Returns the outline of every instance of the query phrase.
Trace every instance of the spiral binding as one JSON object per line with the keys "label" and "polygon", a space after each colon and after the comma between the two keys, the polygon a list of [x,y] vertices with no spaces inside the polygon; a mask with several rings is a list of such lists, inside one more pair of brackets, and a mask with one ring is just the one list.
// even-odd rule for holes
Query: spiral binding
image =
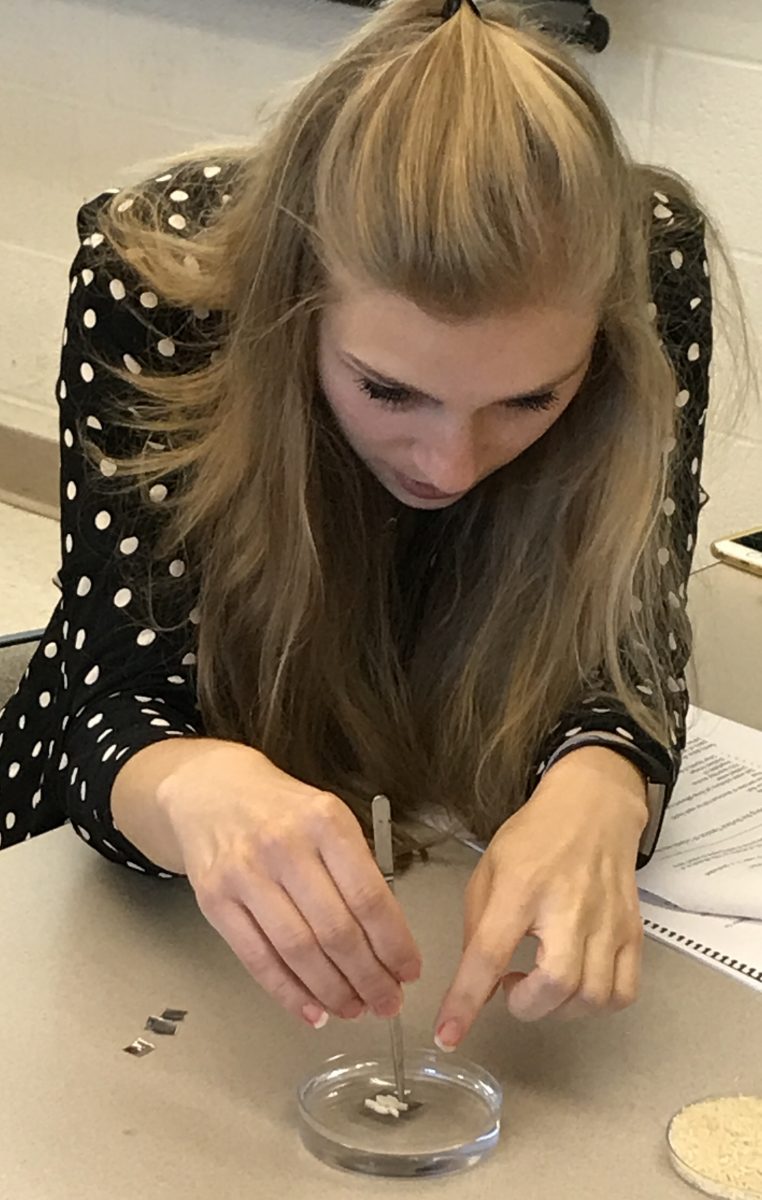
{"label": "spiral binding", "polygon": [[756,981],[762,983],[762,971],[748,965],[736,959],[732,959],[711,947],[699,943],[667,927],[660,925],[645,917],[643,923],[645,927],[667,938],[670,943],[683,946],[716,962]]}

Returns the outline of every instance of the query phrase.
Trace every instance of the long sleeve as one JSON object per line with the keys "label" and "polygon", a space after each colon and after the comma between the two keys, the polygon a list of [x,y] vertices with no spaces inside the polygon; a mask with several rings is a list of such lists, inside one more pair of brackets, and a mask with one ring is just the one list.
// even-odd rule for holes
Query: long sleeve
{"label": "long sleeve", "polygon": [[[117,364],[137,375],[143,368],[163,373],[186,371],[200,365],[199,344],[208,355],[210,343],[194,335],[197,323],[213,321],[217,314],[184,312],[164,304],[104,242],[96,224],[98,210],[111,196],[106,193],[82,207],[77,218],[81,244],[72,267],[58,390],[60,416],[62,565],[59,574],[62,596],[58,614],[59,642],[46,651],[60,662],[60,689],[55,697],[41,696],[38,703],[55,703],[63,719],[44,785],[80,836],[107,857],[146,872],[161,872],[118,832],[111,815],[110,796],[116,773],[133,754],[153,743],[173,737],[203,734],[196,702],[194,636],[197,571],[181,552],[162,560],[156,545],[164,527],[172,491],[180,482],[170,475],[141,490],[115,476],[115,459],[138,452],[161,454],[162,442],[125,427],[122,419],[139,397],[135,388],[118,380],[102,363]],[[84,438],[96,452],[95,464],[85,453]]]}
{"label": "long sleeve", "polygon": [[[659,238],[659,250],[651,256],[651,280],[655,319],[664,347],[675,369],[679,387],[676,403],[679,413],[676,439],[670,453],[670,482],[662,518],[671,523],[671,546],[679,571],[678,591],[665,598],[670,605],[684,607],[695,544],[699,512],[708,498],[700,485],[705,423],[709,394],[709,368],[712,351],[712,298],[703,229]],[[671,711],[670,746],[664,746],[652,738],[607,691],[605,695],[591,694],[580,697],[553,730],[539,753],[534,779],[541,777],[562,755],[582,745],[601,744],[621,753],[642,767],[648,776],[661,776],[666,786],[664,805],[656,829],[651,831],[648,847],[639,854],[638,867],[650,860],[664,813],[676,781],[685,744],[688,699],[685,671],[692,648],[672,632],[669,636],[669,659],[661,664],[660,678],[655,682],[666,694]],[[667,236],[673,220],[675,204],[662,193],[653,193],[654,225],[665,223]],[[654,680],[641,680],[637,687],[647,697],[654,685]]]}

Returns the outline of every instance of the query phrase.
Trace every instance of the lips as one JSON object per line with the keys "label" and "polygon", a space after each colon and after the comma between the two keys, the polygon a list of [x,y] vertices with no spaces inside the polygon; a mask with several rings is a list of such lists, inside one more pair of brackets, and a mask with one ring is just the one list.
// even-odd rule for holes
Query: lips
{"label": "lips", "polygon": [[458,498],[464,493],[448,493],[440,491],[432,486],[413,479],[396,470],[394,474],[400,486],[407,492],[417,498],[435,501],[440,500],[453,500]]}

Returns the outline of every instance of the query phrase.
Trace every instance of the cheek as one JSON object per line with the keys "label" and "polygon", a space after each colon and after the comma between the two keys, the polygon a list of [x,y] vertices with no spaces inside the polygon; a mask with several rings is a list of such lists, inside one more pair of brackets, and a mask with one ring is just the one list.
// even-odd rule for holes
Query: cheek
{"label": "cheek", "polygon": [[541,438],[555,422],[560,414],[556,413],[552,415],[544,413],[522,416],[514,422],[506,422],[502,430],[502,434],[491,443],[499,447],[501,461],[499,465],[504,465],[516,458]]}
{"label": "cheek", "polygon": [[384,413],[376,408],[370,399],[359,393],[354,381],[349,381],[340,373],[333,373],[329,370],[321,370],[321,383],[326,400],[347,439],[355,448],[367,446],[385,440],[384,431]]}
{"label": "cheek", "polygon": [[514,425],[504,428],[502,436],[491,439],[492,453],[495,459],[493,469],[497,469],[510,463],[542,438],[547,431],[558,421],[571,402],[570,398],[561,404],[554,406],[552,410],[519,417]]}
{"label": "cheek", "polygon": [[525,428],[520,431],[523,442],[521,449],[527,449],[537,441],[558,422],[575,397],[572,395],[560,403],[555,405],[548,411],[536,413],[527,419]]}

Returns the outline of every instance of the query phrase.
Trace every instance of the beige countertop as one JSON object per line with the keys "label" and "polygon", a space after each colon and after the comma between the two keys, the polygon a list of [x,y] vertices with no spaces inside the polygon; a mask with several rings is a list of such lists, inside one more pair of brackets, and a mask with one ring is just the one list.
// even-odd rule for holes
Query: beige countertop
{"label": "beige countertop", "polygon": [[[63,829],[0,853],[0,1079],[0,1200],[178,1200],[420,1196],[434,1183],[367,1178],[336,1171],[314,1160],[299,1143],[295,1097],[296,1084],[330,1055],[345,1051],[372,1056],[386,1051],[386,1025],[370,1017],[313,1032],[285,1015],[265,996],[202,918],[184,882],[158,882],[107,864]],[[668,1118],[684,1104],[714,1093],[760,1092],[762,1085],[762,1008],[758,992],[672,949],[649,941],[646,945],[642,998],[627,1013],[578,1023],[521,1025],[508,1016],[498,996],[484,1010],[463,1046],[463,1054],[487,1067],[504,1086],[503,1134],[495,1155],[468,1172],[437,1181],[438,1193],[464,1200],[563,1200],[679,1200],[693,1194],[668,1166],[664,1142]],[[719,565],[694,576],[689,594],[696,633],[697,704],[762,728],[762,581]],[[432,1021],[459,959],[463,890],[478,856],[453,841],[398,882],[398,893],[423,952],[424,972],[420,983],[406,989],[405,1020],[408,1045],[431,1046]],[[158,1049],[140,1060],[122,1052],[143,1030],[145,1018],[167,1006],[190,1010],[175,1038],[151,1037]]]}
{"label": "beige countertop", "polygon": [[[155,881],[105,863],[64,828],[0,854],[0,951],[5,975],[0,995],[0,1068],[3,1080],[0,1196],[6,1200],[124,1200],[129,1197],[199,1200],[419,1196],[433,1182],[374,1179],[336,1171],[311,1158],[299,1141],[294,1092],[300,1080],[329,1056],[346,1050],[374,1056],[386,1048],[386,1024],[369,1017],[314,1032],[282,1013],[257,986],[202,918],[185,883]],[[712,1093],[758,1092],[762,1084],[762,1009],[758,992],[667,947],[647,941],[642,1000],[628,1012],[573,1024],[519,1024],[509,1017],[497,996],[483,1011],[462,1050],[497,1076],[505,1090],[502,1139],[493,1156],[470,1171],[438,1181],[438,1193],[463,1200],[514,1197],[530,1200],[677,1200],[690,1194],[668,1165],[663,1142],[668,1119],[681,1105]],[[477,855],[458,843],[450,843],[398,882],[398,893],[423,952],[424,976],[406,991],[405,1018],[408,1044],[431,1045],[431,1022],[459,958],[462,892]],[[143,1029],[145,1018],[167,1006],[190,1010],[175,1038],[151,1037],[158,1049],[140,1060],[122,1051]]]}

